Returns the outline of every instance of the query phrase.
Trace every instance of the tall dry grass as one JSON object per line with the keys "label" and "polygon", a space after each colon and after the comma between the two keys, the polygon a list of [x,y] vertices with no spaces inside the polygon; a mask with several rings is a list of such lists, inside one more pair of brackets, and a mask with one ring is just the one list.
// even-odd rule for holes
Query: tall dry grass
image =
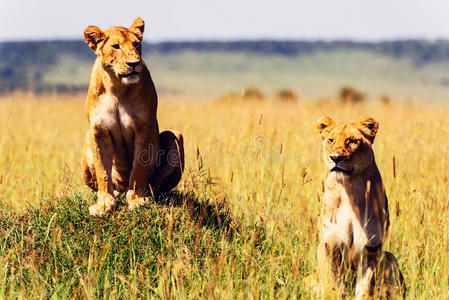
{"label": "tall dry grass", "polygon": [[[50,268],[46,273],[30,267],[34,258],[27,252],[13,263],[14,269],[0,269],[0,290],[3,294],[16,293],[36,297],[45,290],[48,295],[70,296],[79,295],[101,296],[108,295],[208,298],[287,297],[313,297],[303,279],[316,270],[317,220],[326,169],[321,160],[321,142],[314,123],[324,113],[339,121],[354,121],[366,115],[379,119],[380,129],[374,144],[376,160],[383,177],[390,205],[391,227],[386,249],[397,256],[406,280],[409,298],[449,298],[449,155],[449,108],[439,106],[403,104],[382,105],[370,103],[348,106],[341,106],[303,101],[299,104],[269,101],[226,103],[161,97],[158,114],[160,129],[174,128],[184,133],[187,171],[178,189],[182,195],[225,200],[240,228],[235,235],[227,236],[214,226],[201,229],[184,216],[185,205],[173,212],[164,207],[151,206],[149,214],[154,214],[161,225],[154,224],[162,244],[157,262],[144,264],[149,258],[145,256],[135,262],[124,260],[109,264],[103,263],[109,252],[94,242],[84,245],[93,253],[84,253],[92,265],[84,264],[82,254],[73,262],[78,273],[67,279],[62,271]],[[33,207],[38,210],[53,205],[57,208],[66,197],[73,206],[83,202],[76,214],[89,229],[87,202],[92,201],[93,194],[83,185],[79,165],[86,124],[82,97],[13,95],[0,100],[0,201],[6,216],[17,215],[26,208]],[[66,216],[72,226],[49,219],[33,223],[43,225],[43,243],[54,243],[56,252],[58,240],[64,240],[65,225],[77,227],[70,206],[53,213]],[[0,235],[15,232],[17,245],[7,238],[1,240],[0,261],[7,264],[25,238],[20,233],[20,223],[4,222],[0,229]],[[129,214],[123,209],[113,219],[127,220],[125,226],[132,231],[134,217],[143,222],[152,222],[141,215]],[[105,221],[92,228],[95,239],[107,239],[107,231],[96,232],[103,227],[120,226],[118,221]],[[68,249],[77,249],[76,239],[67,237]],[[56,285],[58,289],[38,285],[42,281]],[[19,283],[29,276],[33,286]],[[105,275],[101,266],[115,266]],[[17,272],[21,268],[28,270],[27,277]],[[98,278],[104,275],[112,280],[106,283]],[[141,247],[152,247],[147,240]],[[130,269],[119,267],[129,263]],[[15,278],[15,284],[11,285],[10,277]],[[36,260],[46,261],[37,254]],[[198,257],[195,249],[202,249]],[[173,239],[172,234],[183,238]],[[198,180],[205,175],[207,180]]]}

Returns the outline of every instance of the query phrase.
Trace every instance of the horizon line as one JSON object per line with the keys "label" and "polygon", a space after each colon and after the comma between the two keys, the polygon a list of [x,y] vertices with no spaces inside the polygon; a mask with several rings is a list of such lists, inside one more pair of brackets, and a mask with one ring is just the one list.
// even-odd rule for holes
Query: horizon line
{"label": "horizon line", "polygon": [[[234,38],[188,38],[170,39],[144,40],[143,42],[147,44],[179,43],[196,43],[219,42],[229,43],[236,42],[304,42],[317,43],[315,42],[332,43],[347,42],[358,43],[375,44],[393,42],[404,42],[408,41],[421,42],[449,42],[449,37],[441,38],[411,37],[386,38],[384,39],[370,39],[348,38],[316,38],[272,37],[256,37],[252,38],[240,37]],[[66,42],[84,41],[83,38],[71,37],[58,37],[52,38],[42,37],[40,38],[28,38],[0,39],[0,43],[41,42],[61,42],[68,41]]]}

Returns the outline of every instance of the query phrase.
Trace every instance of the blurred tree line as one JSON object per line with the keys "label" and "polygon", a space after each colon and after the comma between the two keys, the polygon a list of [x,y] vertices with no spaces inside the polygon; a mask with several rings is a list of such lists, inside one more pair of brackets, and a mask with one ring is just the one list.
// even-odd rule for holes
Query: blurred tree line
{"label": "blurred tree line", "polygon": [[[396,58],[408,58],[415,64],[419,66],[434,62],[449,61],[449,41],[441,40],[434,41],[406,40],[371,43],[366,42],[338,41],[331,42],[321,41],[281,41],[262,40],[258,41],[236,41],[224,42],[216,41],[210,42],[206,41],[196,42],[164,42],[144,45],[145,52],[174,53],[184,51],[197,51],[248,52],[263,55],[272,55],[295,56],[322,51],[349,50],[363,50],[385,55]],[[47,70],[58,63],[58,55],[63,54],[70,55],[81,61],[93,60],[95,55],[83,41],[59,41],[44,41],[4,42],[0,43],[0,93],[8,92],[16,90],[32,90],[37,92],[46,91],[75,91],[86,88],[85,86],[48,84],[43,82],[42,78]]]}

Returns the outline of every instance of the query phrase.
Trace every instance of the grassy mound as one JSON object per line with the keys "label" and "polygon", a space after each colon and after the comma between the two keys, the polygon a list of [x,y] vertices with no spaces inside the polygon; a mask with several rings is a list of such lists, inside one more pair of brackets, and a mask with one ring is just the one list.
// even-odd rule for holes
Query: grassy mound
{"label": "grassy mound", "polygon": [[[228,289],[230,284],[237,295],[244,295],[250,291],[251,281],[247,281],[262,262],[270,257],[266,251],[273,251],[262,223],[246,226],[231,217],[223,201],[211,203],[198,198],[193,192],[185,194],[174,192],[137,211],[128,211],[124,201],[124,195],[120,196],[116,210],[109,216],[101,218],[90,217],[88,213],[88,203],[86,195],[78,194],[59,200],[54,204],[38,209],[30,209],[19,214],[0,208],[0,295],[68,298],[73,297],[93,298],[114,297],[169,297],[192,298],[212,296],[215,288]],[[211,287],[209,283],[218,279],[222,287]]]}

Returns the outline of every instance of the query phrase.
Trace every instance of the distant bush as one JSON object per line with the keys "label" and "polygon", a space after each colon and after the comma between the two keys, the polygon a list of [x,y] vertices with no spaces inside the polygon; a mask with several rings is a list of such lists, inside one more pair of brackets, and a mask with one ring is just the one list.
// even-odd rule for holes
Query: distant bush
{"label": "distant bush", "polygon": [[276,92],[276,96],[275,99],[280,101],[287,102],[297,102],[299,98],[297,93],[293,90],[285,88],[283,89],[281,89]]}
{"label": "distant bush", "polygon": [[389,95],[385,94],[381,94],[383,95],[380,95],[379,100],[379,102],[385,105],[389,105],[391,103],[391,99]]}
{"label": "distant bush", "polygon": [[242,90],[241,95],[242,99],[259,100],[263,100],[265,99],[265,95],[264,94],[259,88],[255,87],[249,87]]}
{"label": "distant bush", "polygon": [[226,93],[225,94],[218,98],[218,102],[227,103],[234,102],[241,99],[241,97],[238,93],[231,91]]}
{"label": "distant bush", "polygon": [[366,99],[366,95],[352,86],[344,86],[340,88],[338,96],[338,99],[341,103],[346,104],[352,104],[361,102],[365,100]]}
{"label": "distant bush", "polygon": [[262,101],[266,98],[264,94],[261,90],[256,87],[249,87],[244,89],[239,93],[232,91],[226,92],[225,94],[218,98],[218,102],[223,103],[231,103],[241,101],[249,101],[247,100],[256,101]]}

